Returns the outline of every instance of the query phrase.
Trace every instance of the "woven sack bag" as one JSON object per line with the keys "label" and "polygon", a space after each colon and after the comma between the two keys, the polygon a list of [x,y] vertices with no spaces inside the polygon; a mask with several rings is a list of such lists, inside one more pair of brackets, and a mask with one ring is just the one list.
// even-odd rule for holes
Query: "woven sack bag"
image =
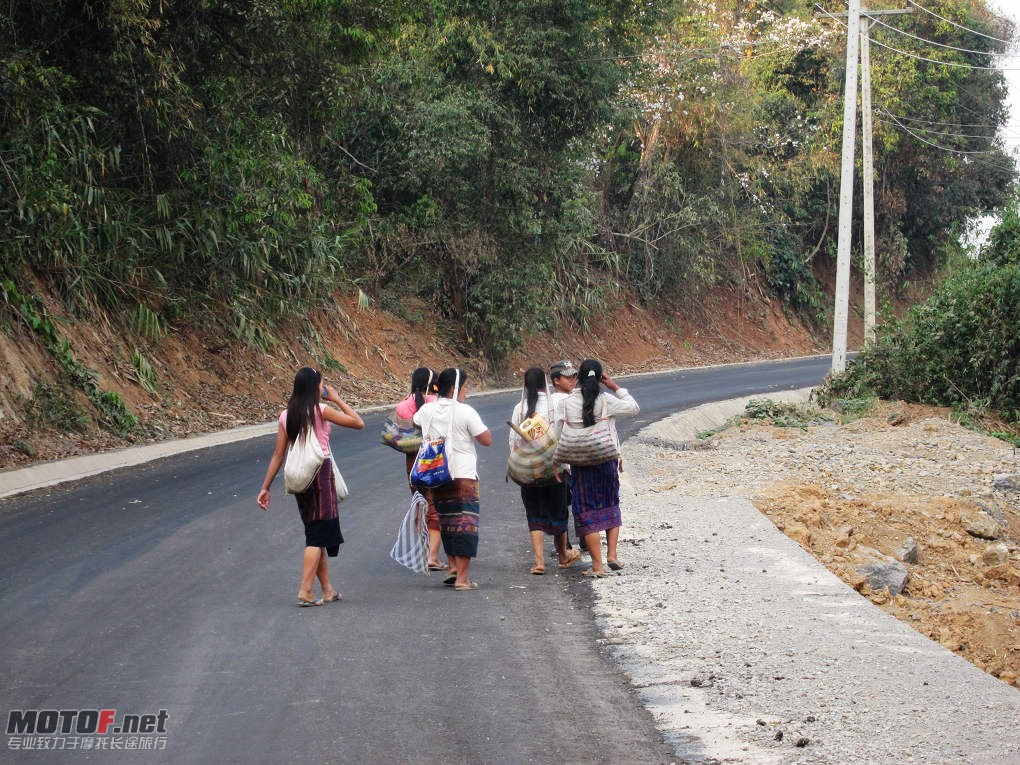
{"label": "woven sack bag", "polygon": [[428,562],[428,533],[426,518],[427,500],[417,491],[412,497],[410,506],[402,521],[395,541],[389,556],[399,564],[416,573],[429,575]]}
{"label": "woven sack bag", "polygon": [[284,469],[284,478],[286,493],[300,494],[306,491],[311,484],[325,459],[325,454],[322,449],[318,438],[313,429],[309,428],[299,435],[288,449]]}
{"label": "woven sack bag", "polygon": [[522,486],[532,486],[547,485],[556,482],[556,467],[555,454],[557,447],[557,440],[550,431],[532,440],[522,440],[509,455],[507,472],[512,481]]}
{"label": "woven sack bag", "polygon": [[568,423],[564,423],[554,455],[555,462],[579,466],[588,466],[597,465],[620,458],[620,453],[613,436],[609,419],[603,419],[588,427],[574,427]]}

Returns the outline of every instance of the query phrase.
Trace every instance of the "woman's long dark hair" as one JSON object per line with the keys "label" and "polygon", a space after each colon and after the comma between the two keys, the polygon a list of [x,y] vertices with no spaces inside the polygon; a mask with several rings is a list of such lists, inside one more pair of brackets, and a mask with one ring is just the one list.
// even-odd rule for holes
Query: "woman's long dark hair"
{"label": "woman's long dark hair", "polygon": [[603,368],[600,362],[594,359],[585,359],[580,366],[578,376],[583,399],[582,413],[584,426],[588,427],[595,424],[594,404],[601,391],[601,381],[603,374]]}
{"label": "woman's long dark hair", "polygon": [[526,406],[525,419],[535,415],[539,392],[546,392],[546,380],[544,370],[538,367],[531,367],[525,372],[524,379],[524,389],[526,397]]}
{"label": "woman's long dark hair", "polygon": [[320,399],[321,374],[316,370],[304,366],[297,373],[294,380],[293,391],[288,403],[286,425],[288,441],[292,443],[307,429],[314,427],[315,415]]}
{"label": "woman's long dark hair", "polygon": [[467,374],[463,371],[456,368],[447,368],[442,371],[438,378],[438,396],[445,398],[452,398],[455,387],[463,387],[467,379]]}
{"label": "woman's long dark hair", "polygon": [[411,392],[415,397],[415,405],[419,410],[425,402],[425,397],[432,392],[431,389],[435,374],[432,369],[423,367],[415,370],[411,377]]}

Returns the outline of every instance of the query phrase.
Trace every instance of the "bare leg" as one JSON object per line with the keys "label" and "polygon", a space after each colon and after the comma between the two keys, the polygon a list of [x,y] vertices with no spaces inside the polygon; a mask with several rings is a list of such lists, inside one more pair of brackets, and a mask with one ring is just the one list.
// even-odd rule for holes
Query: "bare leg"
{"label": "bare leg", "polygon": [[614,527],[606,530],[607,548],[607,562],[612,563],[617,563],[617,544],[621,527]]}
{"label": "bare leg", "polygon": [[429,541],[428,548],[428,561],[430,565],[440,563],[438,555],[441,545],[441,533],[437,530],[429,529],[428,532]]}
{"label": "bare leg", "polygon": [[448,556],[451,568],[451,574],[454,569],[456,574],[455,586],[469,584],[468,574],[471,558],[463,556]]}
{"label": "bare leg", "polygon": [[605,573],[602,558],[601,539],[599,531],[585,534],[584,538],[587,548],[592,560],[592,565],[591,569],[594,573],[599,574]]}
{"label": "bare leg", "polygon": [[302,565],[302,575],[298,599],[309,600],[315,600],[312,588],[320,564],[320,559],[324,557],[322,548],[316,547],[306,546],[304,551]]}
{"label": "bare leg", "polygon": [[332,586],[330,581],[327,561],[328,557],[323,549],[320,557],[320,561],[317,571],[317,577],[320,583],[323,599],[328,602],[342,599],[341,593]]}
{"label": "bare leg", "polygon": [[540,531],[530,531],[530,540],[532,548],[534,560],[534,566],[533,571],[540,569],[544,571],[544,532]]}
{"label": "bare leg", "polygon": [[558,560],[560,564],[567,562],[568,558],[568,544],[566,532],[561,532],[554,535],[554,544],[557,554]]}

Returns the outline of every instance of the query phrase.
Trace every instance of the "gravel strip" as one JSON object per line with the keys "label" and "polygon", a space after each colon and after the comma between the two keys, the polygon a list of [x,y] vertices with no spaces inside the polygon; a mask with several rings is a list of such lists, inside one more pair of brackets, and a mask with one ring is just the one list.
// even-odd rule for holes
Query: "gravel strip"
{"label": "gravel strip", "polygon": [[[621,494],[625,525],[621,533],[620,557],[627,565],[622,574],[593,582],[596,618],[605,641],[683,763],[1020,763],[1020,693],[875,607],[778,530],[743,497],[685,497],[681,463],[667,443],[682,448],[698,429],[716,426],[743,409],[746,399],[698,408],[647,429],[624,444],[625,470]],[[678,485],[664,490],[663,469],[677,472]]]}

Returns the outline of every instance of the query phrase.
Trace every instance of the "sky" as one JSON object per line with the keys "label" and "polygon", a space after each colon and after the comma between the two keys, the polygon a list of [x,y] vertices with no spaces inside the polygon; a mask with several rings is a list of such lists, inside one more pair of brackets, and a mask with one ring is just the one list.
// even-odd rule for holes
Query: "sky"
{"label": "sky", "polygon": [[[1010,90],[1009,100],[1011,111],[1009,123],[1004,131],[1008,145],[1014,149],[1020,147],[1020,42],[1012,57],[1002,59],[1002,63]],[[1020,31],[1020,0],[997,0],[989,3],[990,7],[997,10],[1007,17],[1012,18]]]}
{"label": "sky", "polygon": [[[1015,154],[1020,150],[1020,42],[1018,42],[1012,55],[1003,57],[997,62],[1002,66],[1009,89],[1008,102],[1010,110],[1009,120],[1000,132],[1008,149]],[[992,0],[987,4],[991,8],[1012,19],[1020,33],[1020,0]],[[973,231],[965,238],[968,243],[976,245],[983,243],[996,220],[995,216],[989,216],[974,222]]]}

